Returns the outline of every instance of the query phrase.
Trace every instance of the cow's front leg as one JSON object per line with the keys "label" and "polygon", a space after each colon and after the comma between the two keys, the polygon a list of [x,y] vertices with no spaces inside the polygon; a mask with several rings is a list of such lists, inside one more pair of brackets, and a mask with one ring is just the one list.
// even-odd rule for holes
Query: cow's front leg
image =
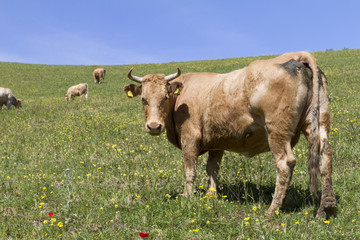
{"label": "cow's front leg", "polygon": [[185,196],[187,197],[192,195],[193,193],[193,185],[195,180],[196,174],[196,170],[197,160],[198,156],[196,155],[188,154],[184,153],[185,174],[185,178],[184,195]]}
{"label": "cow's front leg", "polygon": [[188,141],[183,141],[182,145],[182,149],[184,158],[185,174],[184,196],[191,196],[193,193],[193,186],[195,179],[196,175],[196,171],[197,161],[199,154],[199,145],[196,143],[199,141],[191,140],[192,141],[186,140]]}
{"label": "cow's front leg", "polygon": [[284,141],[281,136],[273,137],[269,136],[269,142],[270,148],[275,160],[277,169],[276,174],[277,172],[275,191],[272,202],[269,208],[264,214],[268,216],[273,216],[274,212],[282,207],[286,194],[288,187],[289,187],[292,175],[296,162],[294,155],[291,149],[290,141]]}
{"label": "cow's front leg", "polygon": [[206,170],[208,175],[208,189],[215,189],[216,191],[217,186],[216,181],[218,172],[219,172],[221,160],[224,152],[223,150],[218,150],[214,151],[209,151],[209,156],[208,158]]}

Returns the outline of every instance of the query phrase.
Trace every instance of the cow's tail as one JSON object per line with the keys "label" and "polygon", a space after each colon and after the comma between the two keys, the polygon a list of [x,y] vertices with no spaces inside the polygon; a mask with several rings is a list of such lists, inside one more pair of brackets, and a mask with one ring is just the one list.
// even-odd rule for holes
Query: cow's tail
{"label": "cow's tail", "polygon": [[308,166],[309,170],[310,182],[309,186],[313,201],[317,201],[318,199],[317,189],[318,183],[319,166],[320,158],[320,137],[319,130],[320,114],[319,103],[320,99],[319,80],[319,73],[316,61],[313,55],[307,52],[300,52],[300,61],[306,64],[308,64],[312,71],[313,76],[312,83],[312,89],[311,110],[310,114],[311,118],[311,123],[309,139],[309,149]]}

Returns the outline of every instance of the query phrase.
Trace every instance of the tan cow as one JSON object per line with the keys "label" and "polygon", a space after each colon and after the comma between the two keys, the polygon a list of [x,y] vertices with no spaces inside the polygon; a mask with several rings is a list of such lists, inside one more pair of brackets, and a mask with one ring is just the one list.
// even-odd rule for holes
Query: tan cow
{"label": "tan cow", "polygon": [[123,88],[129,97],[141,95],[146,124],[145,128],[146,132],[152,135],[158,135],[166,129],[168,140],[183,151],[185,166],[185,180],[184,195],[192,194],[198,156],[209,151],[209,156],[206,167],[209,180],[209,188],[216,188],[216,180],[224,150],[241,153],[249,157],[265,152],[270,151],[274,157],[277,169],[276,187],[272,202],[265,215],[271,215],[277,210],[281,208],[289,185],[296,162],[292,149],[298,141],[301,131],[309,142],[309,155],[310,189],[314,202],[317,200],[317,174],[321,173],[322,189],[321,201],[317,216],[328,216],[335,213],[336,201],[332,185],[332,174],[331,147],[328,141],[328,136],[330,125],[330,114],[327,81],[323,72],[319,69],[313,56],[307,52],[288,53],[272,59],[254,61],[247,67],[226,74],[206,73],[191,73],[180,75],[180,70],[176,73],[169,76],[161,74],[147,75],[143,77],[132,76],[132,68],[127,76],[132,80],[142,84],[141,86],[130,84]]}
{"label": "tan cow", "polygon": [[6,88],[0,87],[0,110],[1,110],[3,105],[5,105],[7,106],[7,110],[9,110],[11,105],[13,105],[16,107],[21,107],[21,103],[22,101],[21,99],[17,99],[9,88]]}
{"label": "tan cow", "polygon": [[103,68],[96,68],[93,72],[93,78],[95,83],[99,83],[99,84],[103,82],[104,82],[106,70]]}
{"label": "tan cow", "polygon": [[75,96],[80,96],[80,102],[82,97],[85,93],[85,97],[87,100],[88,96],[88,84],[86,83],[83,83],[70,87],[65,95],[65,96],[68,102],[71,98],[73,100]]}

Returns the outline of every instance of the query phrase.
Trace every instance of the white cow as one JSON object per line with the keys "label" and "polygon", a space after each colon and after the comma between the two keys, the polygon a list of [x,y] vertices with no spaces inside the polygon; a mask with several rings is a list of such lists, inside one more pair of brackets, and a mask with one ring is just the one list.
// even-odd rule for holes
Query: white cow
{"label": "white cow", "polygon": [[72,99],[76,96],[80,96],[80,101],[82,97],[85,93],[86,100],[88,96],[88,84],[86,83],[82,83],[71,87],[70,87],[65,95],[67,101],[71,101],[69,100]]}
{"label": "white cow", "polygon": [[17,99],[9,88],[6,88],[0,87],[0,110],[1,110],[3,105],[5,105],[7,106],[7,110],[9,110],[10,106],[13,105],[16,107],[21,107],[21,99]]}

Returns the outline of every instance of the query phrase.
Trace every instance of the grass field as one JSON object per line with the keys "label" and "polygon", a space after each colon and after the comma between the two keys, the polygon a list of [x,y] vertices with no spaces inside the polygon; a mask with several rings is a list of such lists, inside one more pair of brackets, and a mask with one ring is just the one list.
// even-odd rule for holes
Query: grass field
{"label": "grass field", "polygon": [[[205,171],[206,155],[200,157],[195,185],[196,193],[193,198],[189,199],[178,196],[183,190],[184,175],[182,153],[168,142],[164,134],[158,137],[152,137],[145,134],[141,102],[139,98],[127,99],[122,87],[130,81],[125,77],[131,66],[61,66],[0,63],[0,86],[11,88],[16,97],[24,99],[23,108],[6,110],[4,106],[0,114],[0,239],[139,239],[138,232],[148,232],[150,239],[360,239],[360,147],[360,50],[314,52],[319,65],[327,76],[331,95],[332,122],[330,139],[333,150],[333,184],[338,203],[338,212],[336,217],[327,220],[313,217],[318,207],[311,204],[308,186],[307,159],[307,145],[303,138],[293,150],[298,160],[285,204],[285,211],[267,219],[263,214],[271,201],[275,185],[275,167],[270,153],[247,159],[236,153],[225,152],[219,177],[219,188],[216,195],[210,196],[205,195],[207,180]],[[265,59],[271,56],[177,63],[134,65],[134,75],[141,76],[150,73],[174,73],[179,66],[183,73],[208,71],[222,73],[241,68],[256,59]],[[89,100],[66,102],[64,96],[68,87],[83,82],[89,83]],[[105,83],[100,85],[93,83],[92,72],[96,67],[104,67],[107,71]]]}

